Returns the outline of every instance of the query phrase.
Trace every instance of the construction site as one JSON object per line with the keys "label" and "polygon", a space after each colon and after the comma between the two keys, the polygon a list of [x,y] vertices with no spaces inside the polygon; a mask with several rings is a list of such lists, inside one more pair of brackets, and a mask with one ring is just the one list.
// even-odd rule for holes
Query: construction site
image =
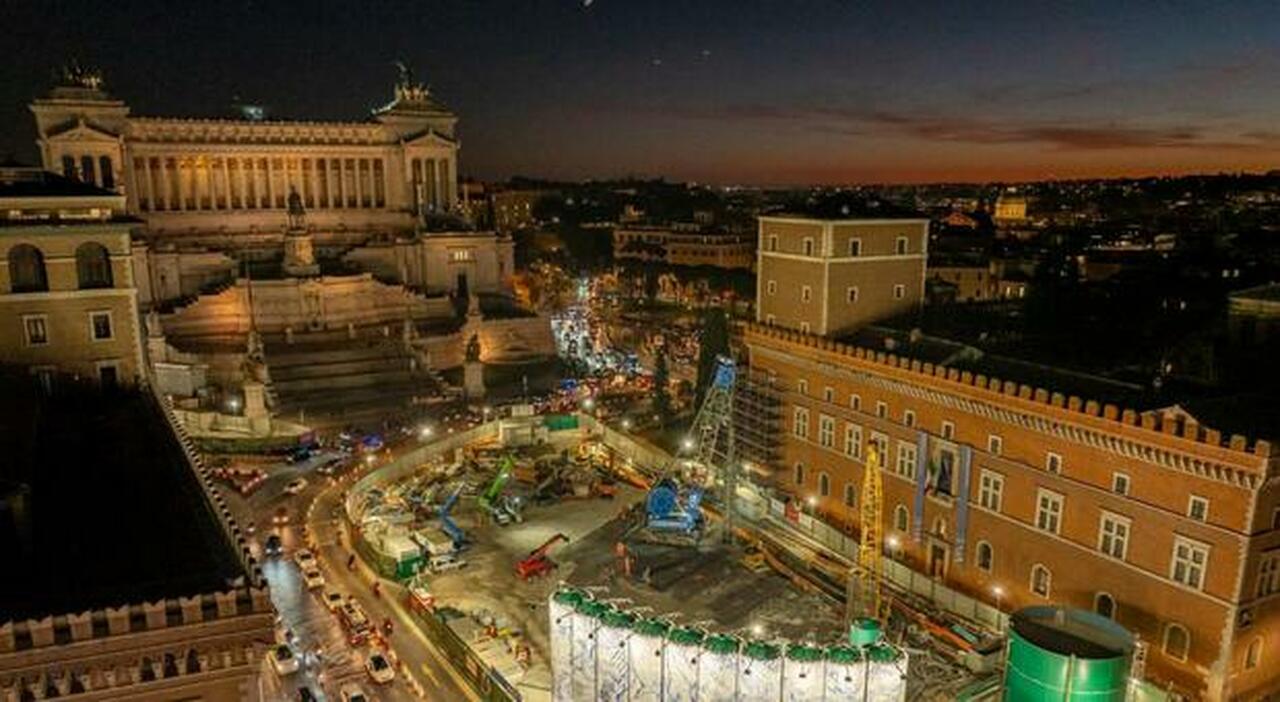
{"label": "construction site", "polygon": [[[750,471],[725,469],[768,459],[768,431],[738,437],[739,426],[765,427],[776,408],[767,387],[740,381],[726,359],[695,420],[681,456],[672,456],[635,437],[580,415],[538,416],[527,413],[491,423],[363,480],[348,494],[348,513],[365,555],[383,575],[405,582],[410,605],[445,622],[507,686],[513,699],[795,699],[997,699],[1002,692],[1010,618],[984,604],[945,594],[889,558],[879,535],[878,470],[867,471],[859,537],[837,533],[757,485]],[[632,655],[641,645],[670,663],[653,668],[653,658]],[[620,652],[604,647],[607,639],[629,644]]]}

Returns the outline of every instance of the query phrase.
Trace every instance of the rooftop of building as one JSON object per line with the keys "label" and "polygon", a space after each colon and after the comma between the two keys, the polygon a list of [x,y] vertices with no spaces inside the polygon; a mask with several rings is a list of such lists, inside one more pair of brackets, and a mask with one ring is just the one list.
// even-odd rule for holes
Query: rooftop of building
{"label": "rooftop of building", "polygon": [[230,582],[247,575],[154,398],[139,390],[107,391],[60,378],[53,396],[44,395],[24,371],[0,373],[0,386],[6,399],[0,409],[0,488],[6,496],[25,493],[28,510],[24,529],[8,510],[0,511],[0,561],[9,565],[0,581],[0,622],[40,617],[225,590]]}

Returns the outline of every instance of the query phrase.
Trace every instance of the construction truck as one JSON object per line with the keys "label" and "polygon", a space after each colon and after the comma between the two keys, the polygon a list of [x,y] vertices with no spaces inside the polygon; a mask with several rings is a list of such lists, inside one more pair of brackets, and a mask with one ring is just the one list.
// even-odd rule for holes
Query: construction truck
{"label": "construction truck", "polygon": [[668,477],[660,480],[651,488],[646,499],[644,515],[639,523],[631,530],[631,534],[647,542],[679,546],[696,546],[701,539],[705,524],[700,506],[704,491],[699,486],[687,486],[682,491],[674,479]]}
{"label": "construction truck", "polygon": [[496,475],[491,483],[477,498],[477,503],[483,512],[488,513],[495,523],[501,526],[523,521],[521,501],[516,497],[502,494],[505,487],[512,477],[514,466],[514,461],[509,455],[502,459]]}
{"label": "construction truck", "polygon": [[516,563],[515,570],[517,575],[522,581],[545,574],[556,568],[557,564],[548,557],[548,551],[561,541],[568,542],[568,537],[562,533],[557,533],[537,548],[530,552],[528,556]]}

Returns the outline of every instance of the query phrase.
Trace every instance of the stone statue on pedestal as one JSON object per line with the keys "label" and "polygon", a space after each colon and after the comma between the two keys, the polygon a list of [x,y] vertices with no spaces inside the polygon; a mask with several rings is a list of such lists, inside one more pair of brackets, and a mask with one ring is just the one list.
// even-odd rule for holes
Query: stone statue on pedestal
{"label": "stone statue on pedestal", "polygon": [[305,211],[301,197],[295,188],[291,186],[287,201],[287,206],[288,226],[290,230],[305,229]]}
{"label": "stone statue on pedestal", "polygon": [[484,397],[486,393],[486,389],[483,376],[483,364],[480,359],[482,350],[478,334],[473,333],[469,339],[465,351],[464,376],[464,395],[470,399],[478,399]]}
{"label": "stone statue on pedestal", "polygon": [[286,274],[295,277],[307,277],[319,275],[319,265],[316,263],[312,238],[305,221],[306,216],[301,197],[295,188],[291,188],[287,201],[288,227],[285,236],[283,269]]}

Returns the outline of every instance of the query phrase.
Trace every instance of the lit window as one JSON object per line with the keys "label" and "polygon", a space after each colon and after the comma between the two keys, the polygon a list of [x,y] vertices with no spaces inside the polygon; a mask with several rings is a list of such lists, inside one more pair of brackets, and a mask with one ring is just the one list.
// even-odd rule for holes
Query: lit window
{"label": "lit window", "polygon": [[1094,611],[1101,616],[1114,620],[1116,607],[1114,598],[1109,594],[1105,592],[1100,592],[1095,595],[1094,607]]}
{"label": "lit window", "polygon": [[1049,452],[1046,457],[1046,471],[1060,475],[1062,466],[1062,459],[1061,455],[1055,453]]}
{"label": "lit window", "polygon": [[852,286],[847,288],[846,294],[848,303],[856,303],[858,300],[858,287]]}
{"label": "lit window", "polygon": [[941,427],[941,434],[942,438],[949,440],[953,439],[955,434],[955,426],[953,422],[949,421],[943,421]]}
{"label": "lit window", "polygon": [[1037,503],[1036,524],[1037,528],[1047,532],[1058,534],[1060,530],[1064,497],[1057,493],[1042,489],[1038,493]]}
{"label": "lit window", "polygon": [[854,507],[856,502],[856,486],[851,482],[847,482],[844,487],[843,494],[843,502],[846,507]]}
{"label": "lit window", "polygon": [[47,316],[43,315],[27,315],[22,318],[27,346],[40,346],[48,344]]}
{"label": "lit window", "polygon": [[850,457],[857,458],[861,458],[862,430],[861,426],[847,423],[845,433],[845,454]]}
{"label": "lit window", "polygon": [[777,291],[777,284],[776,280],[768,280],[766,284],[766,293],[769,295],[775,295]]}
{"label": "lit window", "polygon": [[903,419],[903,424],[908,427],[915,427],[916,417],[914,411],[910,410],[904,410]]}
{"label": "lit window", "polygon": [[1031,582],[1031,591],[1035,594],[1046,599],[1050,596],[1052,575],[1049,569],[1045,566],[1041,564],[1037,564],[1032,567]]}
{"label": "lit window", "polygon": [[908,241],[907,237],[898,237],[895,241],[895,253],[898,255],[906,255],[908,252]]}
{"label": "lit window", "polygon": [[910,518],[907,508],[900,504],[896,506],[894,513],[894,528],[901,532],[905,532],[909,530]]}
{"label": "lit window", "polygon": [[1174,545],[1170,576],[1174,581],[1198,590],[1203,588],[1209,552],[1208,545],[1190,540],[1184,537],[1176,536]]}
{"label": "lit window", "polygon": [[988,452],[997,456],[1001,455],[1002,447],[1002,437],[993,434],[988,436]]}
{"label": "lit window", "polygon": [[827,415],[820,415],[819,420],[819,442],[822,447],[831,449],[834,445],[834,435],[835,419]]}
{"label": "lit window", "polygon": [[894,299],[903,299],[905,296],[905,285],[901,284],[895,284],[893,288],[893,295]]}
{"label": "lit window", "polygon": [[801,287],[801,301],[806,303],[811,301],[812,297],[812,290],[810,286],[806,285]]}
{"label": "lit window", "polygon": [[1188,657],[1190,642],[1189,632],[1183,625],[1172,623],[1165,628],[1162,647],[1164,654],[1179,661],[1185,661]]}
{"label": "lit window", "polygon": [[861,239],[854,238],[849,240],[848,253],[849,257],[857,257],[861,255],[862,245]]}
{"label": "lit window", "polygon": [[1127,474],[1117,472],[1113,474],[1113,480],[1112,487],[1114,493],[1121,495],[1128,495],[1130,487],[1130,480]]}
{"label": "lit window", "polygon": [[822,497],[827,497],[830,493],[830,480],[829,475],[825,472],[820,472],[818,479],[819,495]]}
{"label": "lit window", "polygon": [[1255,596],[1260,598],[1280,591],[1280,554],[1272,554],[1265,557],[1260,561],[1258,574],[1255,589]]}
{"label": "lit window", "polygon": [[985,509],[995,512],[999,512],[1002,506],[1003,476],[992,471],[983,469],[980,476],[979,505]]}
{"label": "lit window", "polygon": [[1192,519],[1203,522],[1207,520],[1209,508],[1209,503],[1208,499],[1200,496],[1193,495],[1189,497],[1188,510],[1188,516]]}
{"label": "lit window", "polygon": [[796,407],[794,411],[793,434],[798,438],[808,438],[809,413],[807,409],[802,407]]}
{"label": "lit window", "polygon": [[470,249],[456,249],[449,252],[449,258],[451,262],[467,262],[473,260],[473,251]]}
{"label": "lit window", "polygon": [[898,449],[897,460],[895,466],[895,472],[899,475],[908,479],[915,479],[917,464],[917,447],[913,444],[905,442],[898,442]]}
{"label": "lit window", "polygon": [[1127,551],[1127,543],[1130,526],[1130,520],[1115,514],[1104,512],[1101,517],[1099,531],[1099,550],[1105,554],[1124,561]]}
{"label": "lit window", "polygon": [[989,573],[993,567],[993,548],[987,541],[979,541],[975,551],[975,561],[978,568]]}
{"label": "lit window", "polygon": [[90,313],[90,328],[91,338],[96,341],[105,340],[109,340],[113,338],[111,312],[94,312]]}

